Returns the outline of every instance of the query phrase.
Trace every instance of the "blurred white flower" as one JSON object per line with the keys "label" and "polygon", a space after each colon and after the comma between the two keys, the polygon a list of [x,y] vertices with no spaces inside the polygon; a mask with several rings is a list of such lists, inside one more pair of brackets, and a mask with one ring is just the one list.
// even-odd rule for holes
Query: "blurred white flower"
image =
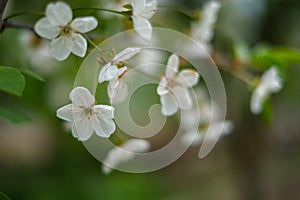
{"label": "blurred white flower", "polygon": [[86,53],[87,47],[87,40],[79,33],[85,33],[90,31],[96,28],[99,22],[93,17],[85,17],[77,18],[72,21],[73,15],[71,7],[67,4],[63,2],[57,2],[55,3],[49,3],[46,9],[46,17],[42,18],[35,24],[34,29],[37,34],[42,37],[47,39],[52,40],[50,44],[50,55],[56,59],[60,61],[65,60],[69,56],[71,52],[80,57],[84,57]]}
{"label": "blurred white flower", "polygon": [[275,93],[280,91],[282,89],[283,85],[282,80],[279,75],[279,72],[277,68],[273,66],[265,72],[264,72],[262,76],[259,84],[255,89],[251,97],[250,104],[250,109],[253,114],[257,114],[261,113],[262,109],[264,103],[271,93]]}
{"label": "blurred white flower", "polygon": [[102,169],[103,173],[108,174],[121,163],[128,161],[134,158],[134,153],[141,153],[149,151],[150,147],[150,143],[148,141],[141,139],[130,139],[120,146],[116,147],[109,151],[103,163]]}
{"label": "blurred white flower", "polygon": [[[24,62],[29,62],[30,66],[34,67],[37,72],[43,74],[48,74],[54,71],[57,63],[56,63],[50,55],[49,50],[49,42],[38,37],[38,36],[27,31],[23,31],[25,32],[22,32],[19,39],[21,44],[24,49],[24,53],[26,54],[26,61]],[[23,64],[28,66],[28,63]]]}
{"label": "blurred white flower", "polygon": [[95,105],[95,99],[88,89],[81,87],[76,87],[71,91],[70,96],[70,100],[73,102],[57,110],[57,117],[73,123],[72,128],[72,133],[74,137],[81,141],[85,141],[89,139],[94,131],[98,136],[107,138],[114,132],[116,128],[113,120],[114,116],[114,107],[106,105]]}
{"label": "blurred white flower", "polygon": [[109,81],[108,90],[108,94],[111,100],[112,102],[112,100],[116,103],[120,102],[126,98],[127,94],[127,88],[125,83],[123,79],[125,74],[127,70],[127,67],[123,65],[125,61],[131,58],[141,51],[141,49],[136,47],[131,47],[125,49],[116,55],[114,57],[111,62],[106,63],[102,69],[100,71],[98,79],[98,82],[101,83],[105,81]]}
{"label": "blurred white flower", "polygon": [[149,21],[148,21],[155,13],[157,9],[157,1],[155,0],[149,0],[151,1],[143,0],[132,0],[133,13],[132,17],[133,23],[134,28],[141,37],[145,39],[150,40],[152,36],[152,27]]}
{"label": "blurred white flower", "polygon": [[197,84],[200,75],[196,71],[188,69],[187,70],[183,70],[177,74],[179,66],[179,59],[177,55],[173,54],[169,58],[166,69],[165,76],[162,77],[158,87],[157,92],[160,97],[160,99],[162,106],[162,114],[167,116],[175,114],[179,108],[186,110],[192,108],[192,100],[189,93],[188,89],[192,87]]}
{"label": "blurred white flower", "polygon": [[[210,140],[215,140],[219,133],[218,131],[221,129],[220,137],[224,136],[228,134],[233,131],[234,125],[231,120],[220,121],[219,118],[220,113],[218,105],[215,104],[211,105],[210,102],[204,94],[202,94],[202,90],[196,90],[197,96],[197,101],[199,103],[195,105],[192,109],[181,112],[181,120],[182,118],[181,124],[182,130],[184,133],[181,139],[181,142],[186,145],[192,144],[193,145],[197,145],[203,142],[205,136]],[[211,127],[211,130],[208,135],[207,133],[209,127],[209,123]],[[212,106],[215,106],[214,112],[215,110],[214,116]],[[198,94],[201,93],[201,95]]]}
{"label": "blurred white flower", "polygon": [[210,54],[212,50],[212,47],[210,43],[214,35],[214,27],[213,27],[217,20],[218,13],[221,7],[221,3],[218,1],[210,1],[203,5],[202,11],[201,20],[192,23],[191,32],[191,36],[199,42],[206,51]]}

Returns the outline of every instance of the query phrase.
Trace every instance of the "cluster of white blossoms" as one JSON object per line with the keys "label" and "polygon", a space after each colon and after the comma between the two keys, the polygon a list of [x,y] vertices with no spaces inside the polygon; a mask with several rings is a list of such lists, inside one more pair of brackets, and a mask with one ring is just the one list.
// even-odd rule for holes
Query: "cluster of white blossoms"
{"label": "cluster of white blossoms", "polygon": [[253,114],[257,114],[261,113],[263,106],[263,105],[267,99],[270,95],[270,94],[278,92],[282,89],[283,85],[282,80],[279,75],[279,72],[277,68],[273,66],[265,72],[264,72],[258,85],[253,92],[250,102],[250,107],[251,111]]}
{"label": "cluster of white blossoms", "polygon": [[[59,61],[65,60],[71,53],[83,58],[86,54],[87,48],[87,42],[83,34],[84,34],[93,30],[98,26],[98,22],[96,18],[91,16],[85,17],[80,17],[73,19],[73,13],[71,7],[67,4],[63,2],[57,2],[53,3],[49,3],[46,8],[46,17],[42,18],[35,24],[34,29],[39,36],[49,40],[51,40],[50,47],[50,55]],[[143,0],[132,0],[132,14],[133,26],[137,33],[144,39],[150,40],[152,36],[152,27],[149,20],[155,13],[157,9],[157,4],[156,0],[149,1]]]}
{"label": "cluster of white blossoms", "polygon": [[221,7],[221,3],[218,1],[208,1],[207,3],[203,5],[202,13],[201,18],[200,20],[193,23],[192,22],[191,31],[191,36],[198,41],[205,50],[210,54],[212,51],[212,47],[210,43],[214,35],[214,24],[216,23],[218,16],[219,11]]}

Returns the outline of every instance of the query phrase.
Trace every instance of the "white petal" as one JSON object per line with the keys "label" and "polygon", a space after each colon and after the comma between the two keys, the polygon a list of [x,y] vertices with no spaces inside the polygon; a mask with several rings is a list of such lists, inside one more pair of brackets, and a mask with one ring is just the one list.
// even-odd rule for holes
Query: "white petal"
{"label": "white petal", "polygon": [[170,91],[167,89],[168,81],[166,77],[162,77],[162,78],[157,88],[157,94],[160,95],[164,95],[168,93]]}
{"label": "white petal", "polygon": [[139,15],[142,13],[145,8],[146,2],[146,0],[132,0],[133,14],[134,15],[138,16]]}
{"label": "white petal", "polygon": [[127,67],[125,66],[119,69],[118,70],[117,76],[121,76],[123,73],[127,71]]}
{"label": "white petal", "polygon": [[149,20],[154,15],[157,10],[157,2],[158,1],[154,0],[153,1],[146,4],[145,8],[141,14],[138,16],[140,16]]}
{"label": "white petal", "polygon": [[125,142],[125,143],[121,145],[122,148],[128,151],[135,153],[140,153],[145,152],[149,150],[151,146],[149,142],[147,140],[141,139],[131,139]]}
{"label": "white petal", "polygon": [[92,136],[93,132],[92,125],[91,127],[91,122],[88,118],[77,115],[79,116],[74,116],[74,126],[72,128],[72,134],[75,136],[77,136],[78,140],[82,141],[86,141],[87,140]]}
{"label": "white petal", "polygon": [[183,110],[186,110],[191,109],[193,104],[192,105],[192,100],[189,93],[188,89],[185,87],[177,87],[179,86],[172,88],[172,91],[174,94],[176,98],[179,103],[179,107]]}
{"label": "white petal", "polygon": [[114,121],[111,119],[102,119],[96,116],[95,116],[91,118],[91,125],[93,129],[96,133],[98,136],[107,138],[115,131],[116,127]]}
{"label": "white petal", "polygon": [[250,109],[253,114],[257,114],[261,113],[263,104],[266,99],[267,95],[268,95],[263,87],[259,87],[255,89],[251,97],[250,104]]}
{"label": "white petal", "polygon": [[124,81],[125,80],[120,79],[119,83],[116,87],[115,90],[115,94],[112,98],[111,96],[111,102],[114,104],[118,104],[122,102],[127,99],[128,93],[128,88]]}
{"label": "white petal", "polygon": [[179,65],[179,57],[177,55],[173,54],[169,57],[166,70],[166,76],[167,78],[171,78],[175,76],[175,75],[178,71]]}
{"label": "white petal", "polygon": [[70,100],[74,103],[72,104],[79,107],[80,106],[89,107],[94,104],[95,100],[94,96],[93,96],[87,88],[81,87],[77,87],[73,89],[70,94]]}
{"label": "white petal", "polygon": [[178,109],[178,103],[176,99],[173,94],[169,93],[161,96],[160,95],[160,99],[162,106],[162,114],[166,116],[168,116],[172,115],[176,113]]}
{"label": "white petal", "polygon": [[150,40],[152,36],[152,27],[148,20],[144,18],[137,16],[132,16],[134,29],[135,29],[138,34],[143,38],[147,40]]}
{"label": "white petal", "polygon": [[71,7],[67,4],[63,2],[59,2],[55,3],[49,3],[46,9],[46,15],[48,19],[52,25],[66,25],[71,21],[73,16]]}
{"label": "white petal", "polygon": [[58,117],[64,120],[72,122],[73,120],[73,105],[71,104],[69,104],[65,106],[58,109],[56,114],[57,116]]}
{"label": "white petal", "polygon": [[71,24],[72,29],[76,31],[81,33],[85,33],[90,31],[96,28],[98,24],[98,22],[96,18],[94,17],[81,17],[74,19],[74,20]]}
{"label": "white petal", "polygon": [[86,40],[82,35],[78,34],[72,34],[72,42],[73,40],[72,47],[72,52],[76,55],[80,57],[84,57],[86,53],[87,47],[87,42]]}
{"label": "white petal", "polygon": [[113,62],[117,62],[116,63],[121,61],[125,61],[131,58],[141,51],[141,49],[137,47],[130,47],[125,49],[119,53],[114,57]]}
{"label": "white petal", "polygon": [[199,78],[199,74],[196,71],[192,70],[183,70],[179,73],[178,77],[178,81],[182,86],[187,87],[191,87],[197,84]]}
{"label": "white petal", "polygon": [[50,44],[50,54],[51,56],[59,61],[65,60],[70,54],[71,52],[72,45],[72,41],[69,37],[61,36],[56,39],[52,40]]}
{"label": "white petal", "polygon": [[116,88],[118,85],[119,84],[118,77],[113,78],[115,79],[110,80],[108,86],[107,90],[109,98],[111,99],[116,96],[117,92]]}
{"label": "white petal", "polygon": [[49,21],[46,17],[41,19],[35,24],[34,28],[35,32],[40,36],[47,39],[53,39],[57,37],[60,33],[60,28],[57,26],[53,26],[52,23],[51,25]]}
{"label": "white petal", "polygon": [[112,63],[107,63],[100,71],[99,75],[98,82],[101,83],[105,81],[109,81],[116,77],[118,73],[118,70],[117,66],[110,64]]}
{"label": "white petal", "polygon": [[75,125],[75,123],[72,123],[71,132],[72,132],[72,136],[77,139],[78,139],[78,135]]}
{"label": "white petal", "polygon": [[182,137],[181,136],[181,141],[185,146],[190,145],[194,146],[200,144],[203,140],[203,136],[198,130],[197,133],[193,132],[188,132],[184,133]]}
{"label": "white petal", "polygon": [[114,109],[115,111],[114,107],[106,105],[95,105],[94,107],[95,111],[97,114],[99,118],[103,118],[112,119],[114,118]]}
{"label": "white petal", "polygon": [[261,81],[260,86],[268,88],[269,93],[274,92],[272,93],[277,92],[281,89],[282,89],[282,79],[280,78],[278,69],[276,67],[272,67],[265,72],[264,72],[261,78]]}

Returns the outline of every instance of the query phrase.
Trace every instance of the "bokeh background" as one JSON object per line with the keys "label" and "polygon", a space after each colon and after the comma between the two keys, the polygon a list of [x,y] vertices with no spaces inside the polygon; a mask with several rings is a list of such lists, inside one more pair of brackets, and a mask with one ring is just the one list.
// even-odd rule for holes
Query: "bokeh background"
{"label": "bokeh background", "polygon": [[[101,199],[160,200],[191,200],[198,199],[213,200],[217,199],[226,200],[279,200],[284,199],[295,200],[300,199],[300,121],[299,87],[300,63],[292,64],[285,70],[283,90],[272,97],[273,117],[267,120],[262,117],[251,114],[249,110],[250,91],[247,85],[227,72],[221,71],[227,92],[228,104],[227,118],[232,120],[235,126],[233,132],[219,141],[211,153],[205,159],[198,159],[199,146],[190,148],[181,158],[171,165],[158,171],[144,174],[131,174],[115,171],[110,175],[104,175],[101,170],[101,163],[91,156],[81,143],[74,139],[65,124],[55,117],[56,109],[69,102],[68,97],[82,59],[72,56],[62,63],[50,59],[41,63],[37,58],[43,56],[32,53],[26,42],[31,37],[26,30],[18,30],[8,29],[0,35],[0,65],[29,69],[41,75],[46,81],[42,82],[26,75],[26,87],[22,98],[0,92],[1,107],[20,113],[20,121],[29,118],[26,122],[15,124],[0,118],[0,190],[15,200],[51,200],[80,199],[97,200]],[[215,49],[226,56],[231,57],[234,41],[241,41],[252,49],[263,44],[289,47],[300,50],[300,0],[224,0],[216,27],[216,33],[213,42]],[[115,15],[89,12],[85,11],[74,15],[95,14],[100,20],[100,26],[90,37],[97,36],[98,42],[123,30],[130,27],[130,23],[124,23],[123,18]],[[173,10],[162,7],[152,20],[152,25],[167,27],[187,33],[190,22],[187,17]],[[30,0],[10,0],[5,15],[21,12],[43,12],[47,3],[45,0],[36,1]],[[77,0],[67,0],[72,7],[109,7],[112,1],[96,0],[81,1]],[[158,1],[165,5],[169,3],[183,7],[188,11],[201,8],[205,1],[195,0]],[[34,16],[22,16],[14,19],[27,23],[34,23],[38,18]],[[163,137],[159,144],[169,141]],[[170,123],[175,122],[171,117]]]}

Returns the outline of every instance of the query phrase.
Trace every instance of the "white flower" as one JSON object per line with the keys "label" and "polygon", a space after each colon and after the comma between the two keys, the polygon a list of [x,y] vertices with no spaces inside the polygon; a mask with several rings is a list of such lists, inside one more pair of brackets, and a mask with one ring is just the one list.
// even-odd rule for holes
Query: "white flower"
{"label": "white flower", "polygon": [[197,40],[208,53],[211,53],[212,49],[212,48],[210,43],[214,35],[213,26],[216,22],[218,13],[221,7],[221,3],[218,1],[210,1],[203,5],[202,14],[201,20],[193,23],[191,29],[191,34],[193,38]]}
{"label": "white flower", "polygon": [[114,109],[112,106],[104,105],[95,105],[95,99],[88,89],[81,87],[76,87],[71,91],[70,96],[70,100],[73,102],[57,110],[57,116],[60,118],[73,123],[72,128],[72,133],[74,137],[81,141],[85,141],[89,139],[94,131],[98,136],[107,138],[114,132],[116,128],[113,120],[114,116]]}
{"label": "white flower", "polygon": [[109,174],[115,168],[120,164],[123,162],[128,161],[134,158],[134,153],[142,153],[148,151],[150,148],[150,144],[148,141],[141,139],[130,139],[120,146],[116,147],[109,151],[104,161],[103,162],[102,170],[105,174]]}
{"label": "white flower", "polygon": [[[195,145],[202,143],[206,135],[208,139],[213,141],[217,139],[219,132],[221,129],[220,138],[228,134],[233,131],[234,125],[231,120],[225,120],[224,122],[219,120],[220,113],[220,109],[217,104],[211,104],[202,90],[196,90],[197,96],[197,100],[198,104],[193,107],[193,109],[188,110],[181,112],[181,126],[184,133],[181,139],[181,142],[186,145],[190,144]],[[211,127],[211,131],[208,133],[209,123]],[[215,108],[213,114],[213,107]]]}
{"label": "white flower", "polygon": [[85,17],[77,18],[72,21],[73,15],[72,10],[69,5],[63,2],[49,3],[46,9],[46,17],[42,18],[35,24],[34,29],[37,34],[42,37],[47,39],[52,40],[50,44],[50,55],[59,61],[64,60],[68,57],[71,52],[78,56],[83,57],[85,56],[87,48],[87,40],[79,33],[85,33],[90,31],[96,28],[98,24],[97,20],[93,17]]}
{"label": "white flower", "polygon": [[132,0],[133,13],[132,17],[133,23],[134,28],[141,37],[145,39],[150,40],[152,36],[152,27],[149,21],[148,21],[155,13],[157,9],[157,4],[156,0],[149,0],[151,1],[143,0]]}
{"label": "white flower", "polygon": [[165,76],[163,76],[161,80],[157,89],[157,92],[160,97],[160,99],[162,106],[162,114],[167,116],[175,114],[179,108],[186,110],[192,108],[192,101],[189,92],[188,88],[192,87],[197,84],[200,75],[196,71],[188,69],[187,70],[183,70],[177,75],[178,70],[179,66],[179,59],[177,55],[174,54],[170,56],[167,64]]}
{"label": "white flower", "polygon": [[114,57],[111,62],[108,63],[104,65],[104,66],[100,71],[98,79],[98,82],[101,83],[105,81],[109,81],[108,90],[108,94],[111,100],[113,99],[115,103],[122,101],[127,95],[127,88],[123,78],[127,70],[127,67],[123,65],[125,61],[131,58],[141,51],[141,49],[136,47],[130,47],[125,49],[116,55]]}
{"label": "white flower", "polygon": [[264,72],[262,76],[259,84],[254,91],[251,97],[250,107],[251,111],[253,114],[257,114],[261,113],[263,105],[263,104],[269,96],[271,93],[275,93],[280,91],[281,90],[283,85],[282,80],[279,75],[279,71],[276,67],[272,67],[265,72]]}

